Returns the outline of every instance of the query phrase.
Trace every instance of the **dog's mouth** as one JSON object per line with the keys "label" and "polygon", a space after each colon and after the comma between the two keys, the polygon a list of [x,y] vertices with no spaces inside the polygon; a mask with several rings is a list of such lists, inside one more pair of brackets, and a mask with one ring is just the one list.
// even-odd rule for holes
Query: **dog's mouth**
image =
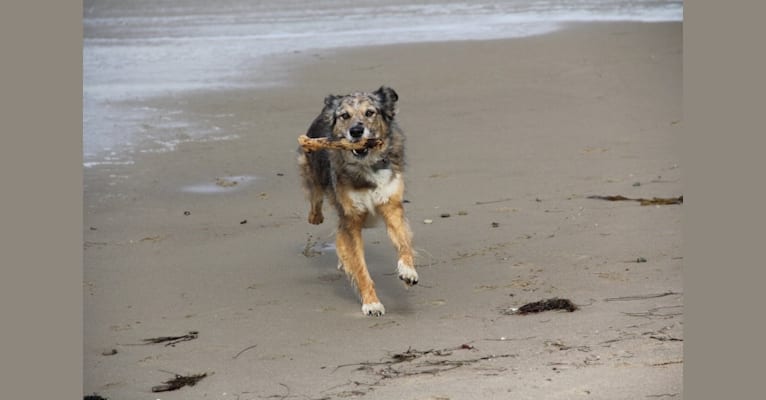
{"label": "dog's mouth", "polygon": [[363,158],[367,156],[369,152],[369,150],[368,148],[364,148],[359,150],[355,149],[351,150],[352,154],[356,157],[359,158]]}
{"label": "dog's mouth", "polygon": [[380,139],[374,138],[366,138],[368,139],[360,138],[354,138],[351,142],[357,143],[361,141],[366,141],[363,147],[361,148],[351,150],[351,152],[355,158],[360,159],[367,157],[372,150],[380,145]]}

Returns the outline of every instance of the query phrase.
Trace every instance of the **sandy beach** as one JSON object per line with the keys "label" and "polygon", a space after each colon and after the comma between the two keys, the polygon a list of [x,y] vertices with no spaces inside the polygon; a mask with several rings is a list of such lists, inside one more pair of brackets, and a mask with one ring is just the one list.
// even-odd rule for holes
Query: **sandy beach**
{"label": "sandy beach", "polygon": [[[680,399],[683,391],[682,205],[642,205],[633,201],[611,202],[588,197],[618,195],[633,198],[669,198],[684,195],[679,153],[682,107],[682,23],[587,23],[550,34],[519,39],[398,45],[298,53],[284,64],[289,83],[271,88],[201,91],[143,101],[142,105],[160,110],[180,110],[198,125],[215,126],[229,140],[182,140],[173,152],[136,154],[133,165],[104,165],[84,169],[84,393],[111,399],[587,399]],[[296,139],[319,113],[325,94],[375,89],[386,83],[400,95],[398,119],[407,136],[406,211],[414,233],[420,284],[407,290],[395,276],[396,255],[382,227],[364,231],[367,262],[387,313],[381,318],[363,317],[355,291],[337,267],[333,249],[336,218],[326,205],[326,223],[315,227],[306,222],[308,207],[300,183],[296,161]],[[510,308],[553,297],[569,299],[580,307],[574,312],[551,311],[527,315],[507,315]],[[209,374],[194,386],[154,394],[150,389],[175,375]],[[185,335],[193,330],[197,337],[171,345],[143,343],[148,338]],[[149,132],[157,120],[144,123]]]}

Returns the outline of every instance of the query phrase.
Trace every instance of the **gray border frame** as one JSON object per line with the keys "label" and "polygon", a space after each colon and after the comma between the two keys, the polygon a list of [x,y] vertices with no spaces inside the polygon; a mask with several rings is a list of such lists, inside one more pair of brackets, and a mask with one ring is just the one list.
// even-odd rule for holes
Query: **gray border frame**
{"label": "gray border frame", "polygon": [[82,395],[82,110],[82,2],[5,1],[0,7],[0,37],[3,61],[0,76],[2,99],[2,146],[0,151],[3,191],[0,202],[0,219],[2,226],[2,274],[0,280],[0,313],[1,319],[0,352],[4,366],[2,376],[2,398],[72,399]]}

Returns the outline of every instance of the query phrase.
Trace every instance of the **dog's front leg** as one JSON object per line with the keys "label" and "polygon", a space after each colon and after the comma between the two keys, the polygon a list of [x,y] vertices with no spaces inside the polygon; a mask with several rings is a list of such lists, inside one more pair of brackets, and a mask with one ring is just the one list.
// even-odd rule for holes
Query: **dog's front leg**
{"label": "dog's front leg", "polygon": [[321,224],[324,220],[322,209],[324,194],[320,187],[312,187],[309,194],[310,208],[308,219],[308,223],[316,225]]}
{"label": "dog's front leg", "polygon": [[398,253],[399,259],[397,265],[397,272],[399,277],[408,287],[417,284],[419,278],[414,266],[413,253],[411,242],[412,234],[407,220],[404,214],[404,209],[401,200],[396,198],[393,198],[378,207],[378,211],[384,218],[387,228],[388,234]]}
{"label": "dog's front leg", "polygon": [[362,301],[362,311],[365,315],[372,316],[382,316],[385,312],[385,308],[380,302],[376,294],[374,283],[369,274],[364,257],[364,245],[362,239],[361,231],[366,214],[363,215],[345,216],[341,218],[336,239],[336,247],[338,256],[345,272],[352,279],[360,294]]}
{"label": "dog's front leg", "polygon": [[321,183],[322,179],[318,170],[321,166],[314,154],[307,154],[302,152],[297,159],[299,165],[304,187],[307,191],[308,199],[310,204],[310,208],[308,218],[308,223],[316,225],[321,224],[324,220],[322,209],[324,194],[324,189]]}

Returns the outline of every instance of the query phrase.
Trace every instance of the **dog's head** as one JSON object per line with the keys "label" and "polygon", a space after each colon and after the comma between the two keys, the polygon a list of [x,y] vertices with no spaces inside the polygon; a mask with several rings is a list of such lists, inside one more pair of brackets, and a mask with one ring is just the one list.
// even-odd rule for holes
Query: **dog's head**
{"label": "dog's head", "polygon": [[[371,92],[358,92],[343,96],[333,95],[325,97],[325,110],[332,121],[332,135],[336,138],[345,138],[351,141],[357,141],[370,138],[386,139],[389,132],[390,125],[396,114],[396,103],[398,99],[397,93],[391,87],[381,86],[378,90]],[[371,150],[365,149],[352,151],[353,156],[357,158],[365,158]]]}

